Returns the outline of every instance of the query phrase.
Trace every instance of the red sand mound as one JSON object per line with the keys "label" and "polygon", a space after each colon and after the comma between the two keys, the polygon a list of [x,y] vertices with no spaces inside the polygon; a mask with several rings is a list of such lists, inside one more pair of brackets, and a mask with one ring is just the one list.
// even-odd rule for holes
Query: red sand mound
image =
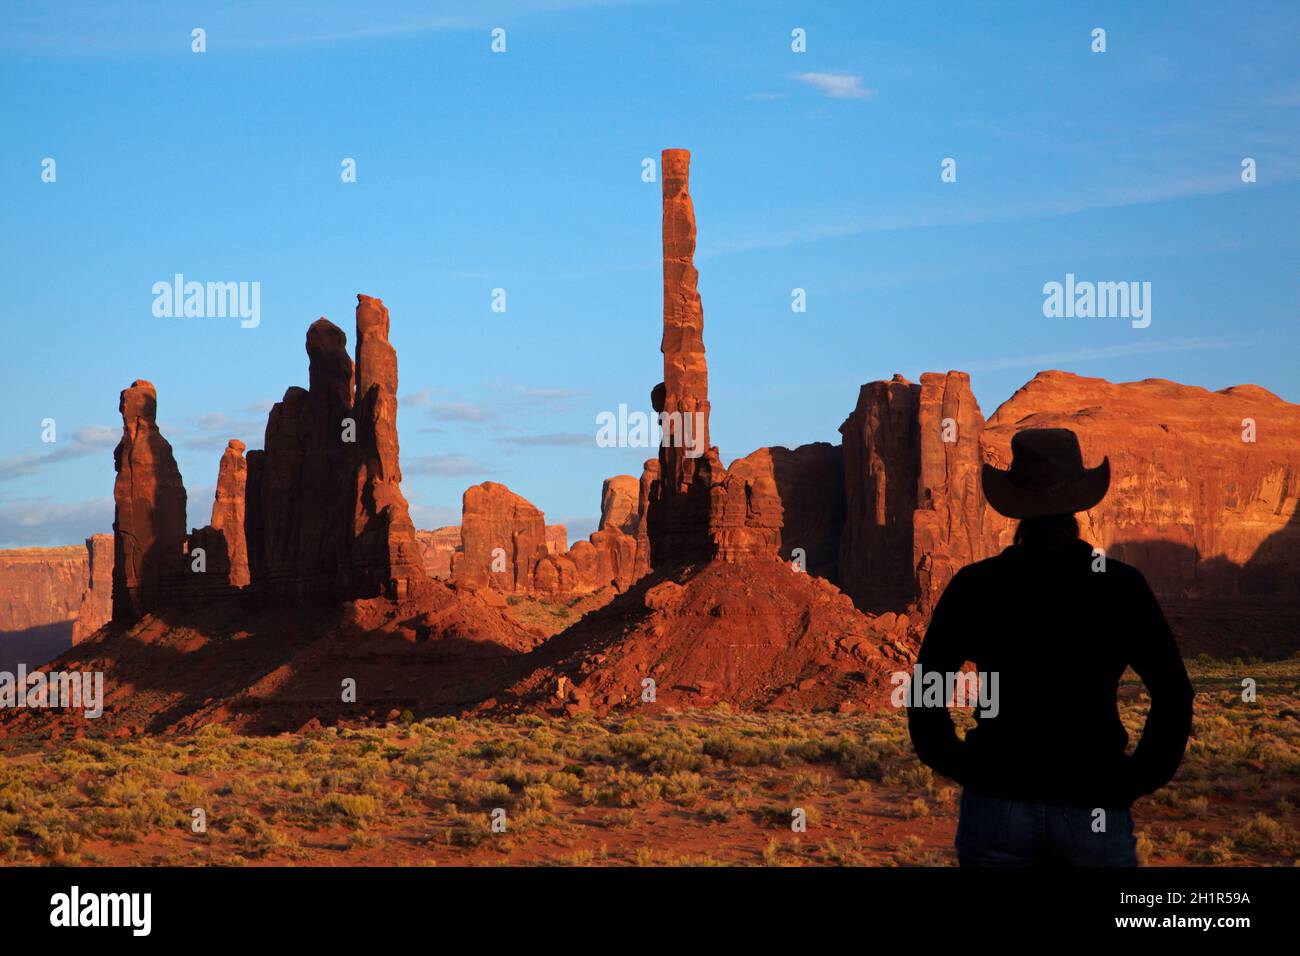
{"label": "red sand mound", "polygon": [[[324,723],[384,721],[408,709],[418,715],[459,713],[520,673],[508,665],[544,639],[510,620],[491,598],[434,582],[429,592],[401,603],[381,598],[356,601],[331,610],[297,605],[258,609],[236,598],[192,610],[150,612],[129,628],[111,624],[46,667],[59,671],[98,671],[104,674],[104,714],[88,720],[81,710],[0,709],[0,734],[117,736],[185,731],[207,723],[221,723],[243,733],[270,733],[295,730],[310,722]],[[355,701],[344,700],[344,680],[355,680]]]}
{"label": "red sand mound", "polygon": [[[888,703],[891,673],[909,668],[918,637],[903,616],[868,617],[855,609],[849,598],[824,579],[792,571],[790,565],[773,557],[737,563],[714,561],[696,569],[656,573],[552,639],[519,664],[533,664],[532,672],[479,709],[485,711],[542,708],[574,714],[590,710],[600,715],[618,707],[700,707],[722,702],[741,708],[795,710],[884,706]],[[646,678],[654,680],[654,704],[642,701]]]}

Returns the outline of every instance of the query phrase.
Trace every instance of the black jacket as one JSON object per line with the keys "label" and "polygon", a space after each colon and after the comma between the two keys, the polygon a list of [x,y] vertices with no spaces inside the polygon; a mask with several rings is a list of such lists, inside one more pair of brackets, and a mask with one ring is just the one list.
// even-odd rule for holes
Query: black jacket
{"label": "black jacket", "polygon": [[[1191,724],[1193,691],[1169,625],[1141,572],[1110,557],[1102,570],[1093,570],[1092,545],[1078,540],[1065,544],[1009,547],[997,556],[965,567],[955,575],[937,603],[917,660],[923,672],[955,673],[968,660],[981,672],[998,672],[998,714],[980,718],[961,742],[946,707],[909,706],[909,728],[918,759],[977,794],[1077,807],[1127,807],[1133,800],[1168,783],[1181,761]],[[1152,701],[1142,737],[1132,756],[1125,756],[1128,738],[1117,713],[1117,687],[1126,666],[1131,666],[1146,685]]]}

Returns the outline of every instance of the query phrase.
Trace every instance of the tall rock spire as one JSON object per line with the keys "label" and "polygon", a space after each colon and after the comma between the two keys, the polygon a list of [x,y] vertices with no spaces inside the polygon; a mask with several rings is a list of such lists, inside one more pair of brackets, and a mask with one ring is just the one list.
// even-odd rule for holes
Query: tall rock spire
{"label": "tall rock spire", "polygon": [[212,528],[222,533],[225,539],[229,565],[229,584],[240,589],[250,583],[249,559],[244,527],[245,521],[247,465],[244,455],[246,445],[242,440],[230,439],[220,461],[217,482],[210,523]]}
{"label": "tall rock spire", "polygon": [[721,470],[710,447],[708,385],[703,332],[703,312],[697,285],[699,276],[693,262],[696,239],[695,213],[689,191],[689,151],[669,148],[662,155],[663,332],[664,380],[652,393],[652,403],[663,424],[665,433],[659,450],[660,476],[651,498],[648,522],[652,566],[706,559],[714,555],[709,534],[710,488],[713,470]]}
{"label": "tall rock spire", "polygon": [[351,520],[357,445],[353,440],[353,368],[344,331],[323,317],[309,327],[304,344],[309,358],[309,389],[290,387],[268,415],[263,454],[255,453],[248,458],[246,531],[252,578],[266,596],[275,598],[347,593],[353,528]]}
{"label": "tall rock spire", "polygon": [[154,603],[160,590],[173,584],[182,567],[186,528],[186,492],[170,446],[156,425],[157,392],[149,381],[137,380],[120,394],[119,410],[123,419],[123,436],[114,453],[116,477],[114,487],[115,512],[112,614],[115,621],[132,622]]}
{"label": "tall rock spire", "polygon": [[359,294],[356,315],[356,384],[355,411],[358,428],[359,465],[357,470],[354,533],[353,573],[358,595],[382,594],[397,599],[405,598],[415,584],[427,580],[420,550],[406,500],[402,492],[397,427],[397,360],[395,350],[389,342],[389,314],[381,299]]}

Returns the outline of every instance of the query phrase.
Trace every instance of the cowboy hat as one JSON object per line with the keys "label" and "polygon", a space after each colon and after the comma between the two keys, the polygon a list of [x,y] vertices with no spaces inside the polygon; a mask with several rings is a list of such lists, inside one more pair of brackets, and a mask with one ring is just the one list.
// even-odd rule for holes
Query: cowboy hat
{"label": "cowboy hat", "polygon": [[998,512],[1007,517],[1019,519],[1086,511],[1100,502],[1108,490],[1110,475],[1108,456],[1096,467],[1085,469],[1077,437],[1073,431],[1066,429],[1032,428],[1018,431],[1011,440],[1012,461],[1009,469],[1000,469],[988,464],[982,466],[982,486],[986,500]]}

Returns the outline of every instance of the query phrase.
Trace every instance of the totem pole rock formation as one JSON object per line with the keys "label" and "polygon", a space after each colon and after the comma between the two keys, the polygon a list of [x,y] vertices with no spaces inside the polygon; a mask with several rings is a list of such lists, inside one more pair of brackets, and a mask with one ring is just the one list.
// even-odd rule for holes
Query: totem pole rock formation
{"label": "totem pole rock formation", "polygon": [[777,552],[784,560],[797,560],[803,571],[834,581],[838,579],[839,549],[845,521],[844,467],[841,446],[821,442],[804,445],[792,450],[779,446],[761,448],[728,466],[724,497],[715,485],[714,527],[720,525],[719,510],[737,526],[734,535],[747,541],[749,555]]}
{"label": "totem pole rock formation", "polygon": [[652,404],[665,426],[659,453],[660,473],[649,502],[648,527],[652,566],[711,559],[716,549],[710,538],[710,494],[715,469],[721,470],[709,440],[709,403],[701,302],[698,290],[698,273],[693,263],[696,235],[694,210],[689,191],[689,151],[669,148],[662,153],[663,338],[664,381],[652,391]]}
{"label": "totem pole rock formation", "polygon": [[355,412],[358,428],[359,463],[355,487],[354,551],[352,560],[353,592],[359,596],[383,595],[401,600],[425,580],[420,549],[402,490],[397,429],[397,362],[395,350],[389,342],[389,312],[380,299],[358,294],[356,316],[356,385]]}
{"label": "totem pole rock formation", "polygon": [[149,381],[138,380],[121,392],[119,406],[123,421],[123,436],[114,453],[116,477],[114,488],[115,511],[112,619],[125,622],[133,622],[177,582],[182,571],[181,557],[186,539],[186,492],[170,446],[156,425],[157,393]]}

